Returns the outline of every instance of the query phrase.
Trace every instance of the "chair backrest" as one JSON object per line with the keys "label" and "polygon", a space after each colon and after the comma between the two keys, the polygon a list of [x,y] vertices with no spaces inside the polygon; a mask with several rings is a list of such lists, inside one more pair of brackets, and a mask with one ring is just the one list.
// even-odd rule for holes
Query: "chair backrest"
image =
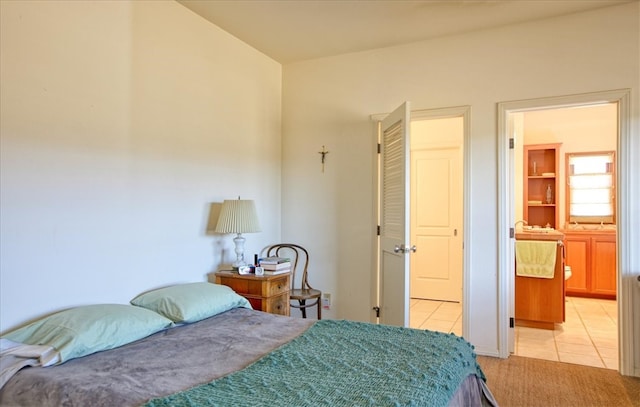
{"label": "chair backrest", "polygon": [[288,243],[280,243],[269,246],[266,250],[266,256],[272,256],[285,257],[290,258],[292,267],[291,272],[291,288],[309,289],[314,288],[309,285],[308,278],[309,255],[307,250],[300,245]]}

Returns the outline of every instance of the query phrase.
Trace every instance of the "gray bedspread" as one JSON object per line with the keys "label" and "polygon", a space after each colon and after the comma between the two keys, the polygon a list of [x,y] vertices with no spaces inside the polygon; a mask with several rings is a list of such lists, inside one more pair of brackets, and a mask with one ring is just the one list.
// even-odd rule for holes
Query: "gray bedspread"
{"label": "gray bedspread", "polygon": [[[61,365],[47,368],[26,368],[16,374],[0,392],[0,406],[138,406],[152,398],[169,395],[218,378],[245,367],[304,332],[314,321],[274,315],[242,308],[238,308],[196,323],[167,330],[122,347],[72,360]],[[456,393],[449,405],[454,406],[486,404],[491,398],[482,381],[475,376],[470,376]]]}
{"label": "gray bedspread", "polygon": [[69,361],[61,365],[45,368],[26,368],[16,374],[0,392],[0,404],[10,406],[138,406],[152,397],[170,394],[214,379],[243,368],[263,355],[297,336],[308,328],[314,321],[278,316],[241,308],[237,308],[197,323],[169,329],[128,345]]}

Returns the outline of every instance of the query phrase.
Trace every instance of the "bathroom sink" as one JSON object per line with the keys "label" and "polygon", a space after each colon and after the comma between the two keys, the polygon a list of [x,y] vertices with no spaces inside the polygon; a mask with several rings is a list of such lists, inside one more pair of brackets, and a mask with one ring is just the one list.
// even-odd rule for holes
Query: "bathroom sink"
{"label": "bathroom sink", "polygon": [[542,227],[537,227],[525,226],[523,229],[524,232],[531,233],[547,233],[556,229],[552,228]]}

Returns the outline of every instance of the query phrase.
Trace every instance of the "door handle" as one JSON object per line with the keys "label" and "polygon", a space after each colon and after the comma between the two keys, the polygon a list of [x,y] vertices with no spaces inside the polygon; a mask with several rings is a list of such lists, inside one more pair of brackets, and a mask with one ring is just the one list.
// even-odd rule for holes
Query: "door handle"
{"label": "door handle", "polygon": [[406,253],[404,254],[411,252],[415,253],[417,251],[417,247],[414,245],[410,247],[411,248],[405,246],[405,244],[400,244],[402,245],[396,245],[394,248],[394,253]]}

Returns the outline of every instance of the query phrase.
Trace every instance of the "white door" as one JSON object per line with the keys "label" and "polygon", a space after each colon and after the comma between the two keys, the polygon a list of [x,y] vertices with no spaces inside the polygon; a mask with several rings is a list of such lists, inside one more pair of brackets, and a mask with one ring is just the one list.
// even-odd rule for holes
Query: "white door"
{"label": "white door", "polygon": [[461,147],[412,150],[411,155],[411,242],[421,249],[411,258],[410,275],[410,288],[411,298],[416,298],[460,302],[462,297],[462,260],[463,256],[462,239],[462,221],[463,217],[462,194]]}
{"label": "white door", "polygon": [[399,326],[409,326],[409,256],[411,245],[409,241],[409,192],[409,132],[410,116],[409,103],[406,102],[386,117],[381,124],[380,215],[380,297],[380,323]]}

